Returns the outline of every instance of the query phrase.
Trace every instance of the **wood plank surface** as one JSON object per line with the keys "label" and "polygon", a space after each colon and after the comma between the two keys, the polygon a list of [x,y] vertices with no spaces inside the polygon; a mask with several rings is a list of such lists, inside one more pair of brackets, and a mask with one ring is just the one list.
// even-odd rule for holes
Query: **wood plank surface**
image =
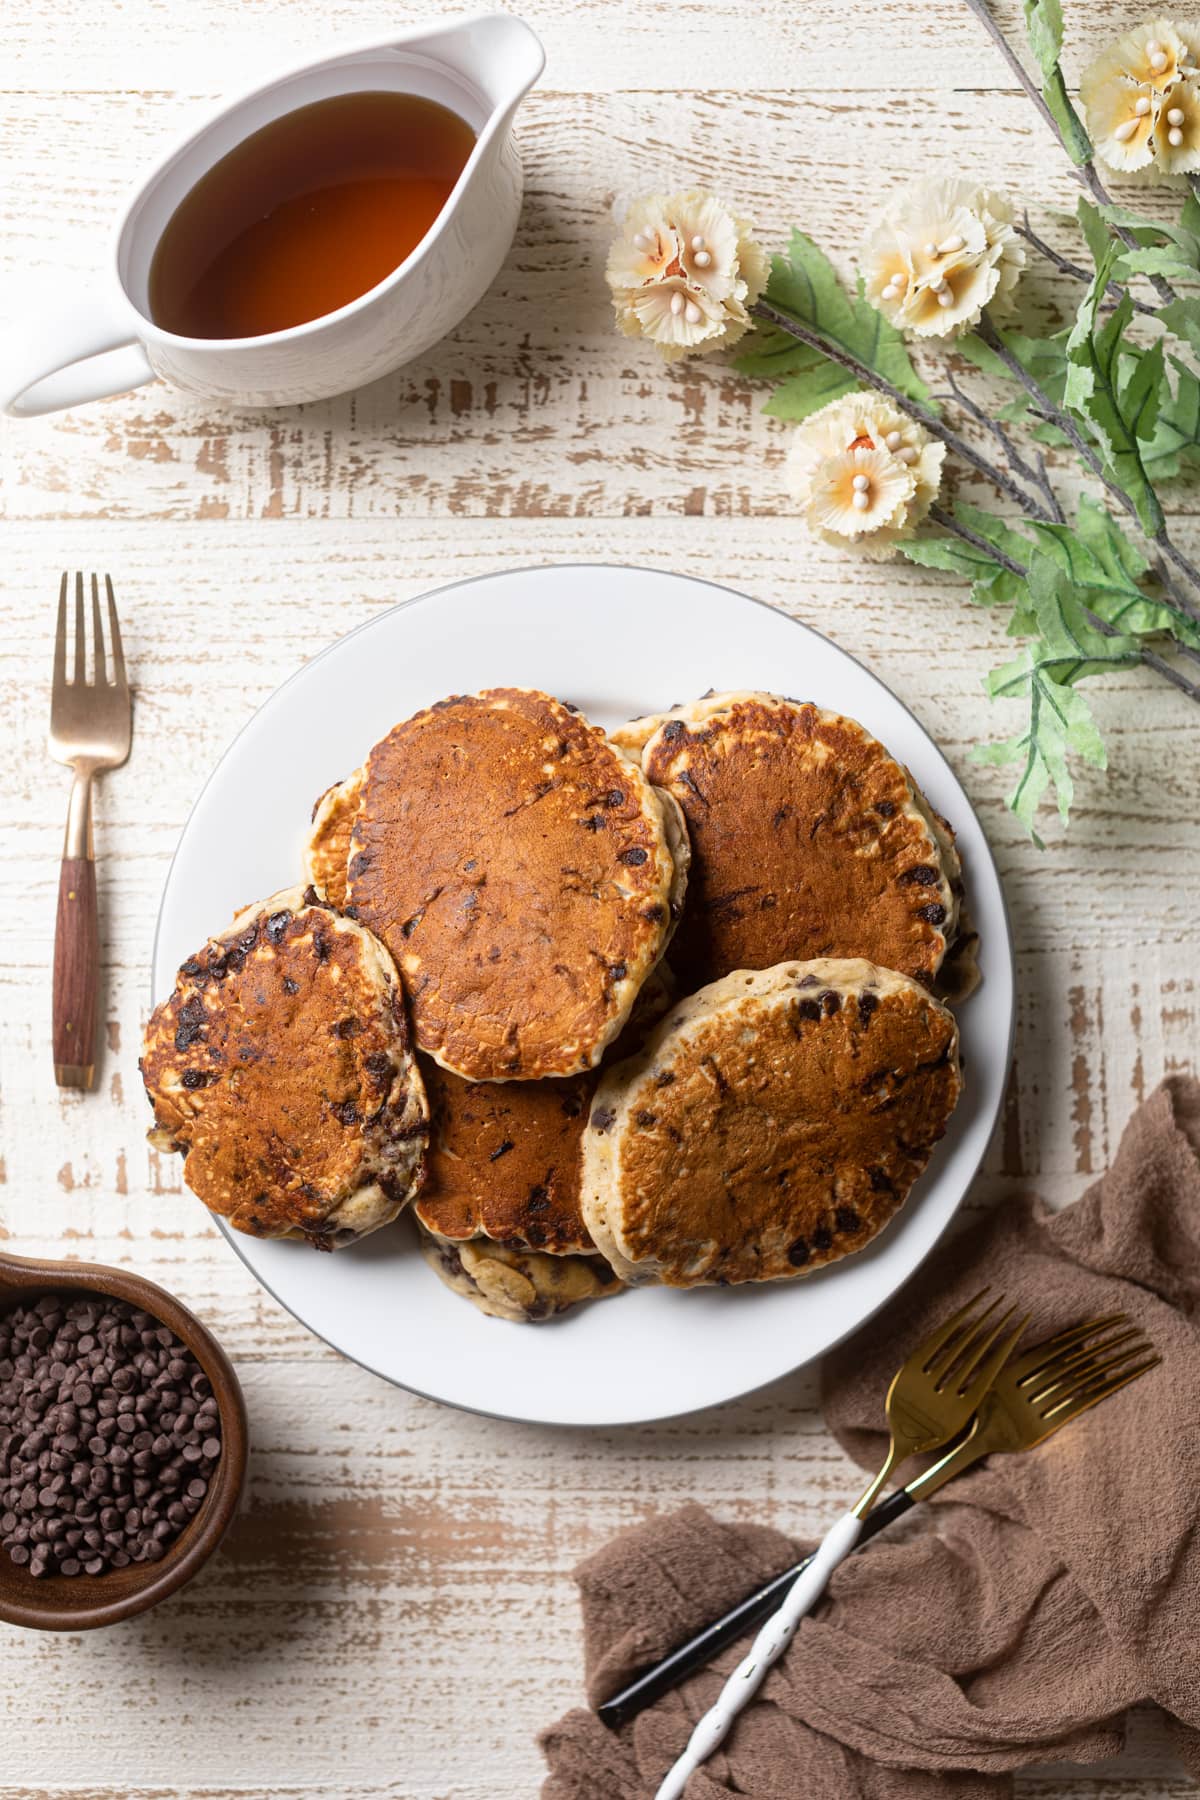
{"label": "wood plank surface", "polygon": [[[854,16],[838,1],[530,0],[549,69],[520,117],[528,196],[515,246],[492,293],[427,359],[353,396],[284,412],[230,415],[161,387],[36,422],[0,422],[0,785],[0,905],[11,925],[0,940],[0,1237],[12,1249],[126,1263],[179,1292],[222,1336],[245,1382],[255,1438],[249,1498],[226,1552],[167,1607],[100,1637],[60,1639],[0,1632],[0,1800],[530,1800],[541,1777],[532,1733],[580,1696],[572,1564],[621,1526],[693,1498],[728,1516],[816,1534],[853,1485],[853,1472],[822,1427],[811,1370],[739,1403],[665,1426],[587,1433],[495,1424],[400,1393],[334,1356],[264,1294],[181,1187],[178,1163],[149,1152],[137,1061],[157,900],[179,830],[211,765],[258,704],[326,642],[412,593],[500,568],[581,559],[697,571],[785,607],[868,661],[943,745],[990,834],[1011,906],[1021,1002],[1010,1104],[968,1208],[987,1209],[1032,1188],[1061,1206],[1105,1167],[1130,1108],[1166,1071],[1196,1066],[1200,1047],[1200,712],[1140,673],[1095,690],[1112,769],[1081,776],[1070,835],[1047,821],[1048,851],[1034,851],[1003,806],[1004,775],[969,761],[972,745],[1012,727],[980,698],[980,676],[1007,651],[997,624],[948,579],[904,565],[849,562],[791,518],[781,470],[788,432],[761,414],[762,391],[719,362],[672,368],[613,334],[601,270],[615,215],[641,190],[695,182],[717,186],[755,217],[764,243],[803,223],[849,270],[868,215],[890,185],[943,161],[1009,185],[1057,242],[1072,244],[1070,175],[963,5],[887,0]],[[111,215],[136,171],[213,99],[277,63],[436,16],[432,5],[352,0],[135,0],[9,1],[0,17],[0,312],[78,292],[102,265]],[[105,1043],[97,1096],[57,1092],[49,1052],[49,966],[67,776],[43,755],[53,604],[62,567],[107,568],[115,576],[137,695],[134,757],[98,790]],[[1191,1792],[1146,1714],[1119,1764],[1099,1771],[1038,1770],[1020,1780],[1020,1800],[1166,1800]],[[1139,14],[1117,0],[1068,1],[1069,66]],[[1026,284],[1031,319],[1063,317],[1077,291],[1040,273]],[[1180,543],[1200,551],[1194,493],[1174,494]]]}

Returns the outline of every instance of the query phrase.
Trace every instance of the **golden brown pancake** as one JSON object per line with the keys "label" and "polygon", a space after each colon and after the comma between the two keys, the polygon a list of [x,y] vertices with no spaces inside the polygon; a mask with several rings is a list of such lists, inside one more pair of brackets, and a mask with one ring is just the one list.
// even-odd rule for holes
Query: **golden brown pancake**
{"label": "golden brown pancake", "polygon": [[348,777],[326,790],[314,805],[310,829],[305,851],[305,865],[308,878],[320,896],[340,910],[347,904],[347,873],[352,829],[357,816],[365,779],[365,767],[359,767]]}
{"label": "golden brown pancake", "polygon": [[392,950],[410,998],[417,1046],[446,1069],[472,1081],[568,1077],[595,1065],[627,1020],[640,988],[666,948],[681,899],[686,867],[686,837],[673,802],[657,797],[640,772],[574,709],[540,692],[497,688],[481,695],[452,697],[398,725],[370,754],[362,803],[353,829],[348,891],[353,912]]}
{"label": "golden brown pancake", "polygon": [[421,1230],[421,1249],[428,1263],[451,1290],[474,1303],[484,1314],[514,1322],[538,1322],[556,1315],[581,1302],[620,1293],[624,1285],[599,1255],[554,1256],[507,1248],[484,1239],[450,1245]]}
{"label": "golden brown pancake", "polygon": [[319,1249],[336,1249],[393,1220],[418,1190],[424,1171],[429,1124],[425,1095],[413,1057],[399,979],[388,953],[368,931],[296,887],[241,912],[228,930],[181,966],[173,993],[154,1010],[146,1030],[140,1067],[155,1114],[154,1147],[183,1153],[185,1180],[209,1209],[251,1236],[303,1238]]}
{"label": "golden brown pancake", "polygon": [[[512,1249],[529,1249],[559,1255],[595,1252],[580,1210],[580,1179],[582,1139],[593,1094],[601,1073],[597,1069],[571,1078],[533,1082],[469,1083],[440,1069],[431,1059],[419,1058],[433,1118],[427,1179],[415,1206],[416,1218],[432,1235],[454,1243],[483,1236]],[[609,1060],[640,1048],[647,1033],[671,1005],[673,990],[661,964],[644,985],[629,1023],[609,1053]]]}
{"label": "golden brown pancake", "polygon": [[712,695],[672,713],[624,727],[617,737],[632,750],[640,743],[642,764],[649,781],[673,794],[684,812],[693,850],[687,900],[671,957],[684,988],[702,985],[739,969],[762,969],[792,958],[861,956],[932,986],[955,933],[962,875],[949,829],[935,817],[903,767],[858,723],[812,705],[752,693]]}
{"label": "golden brown pancake", "polygon": [[859,959],[828,959],[730,975],[675,1006],[638,1055],[609,1069],[598,1086],[583,1144],[583,1214],[598,1249],[626,1281],[654,1278],[675,1286],[769,1280],[801,1275],[862,1248],[899,1209],[945,1128],[962,1089],[954,1017],[917,982]]}

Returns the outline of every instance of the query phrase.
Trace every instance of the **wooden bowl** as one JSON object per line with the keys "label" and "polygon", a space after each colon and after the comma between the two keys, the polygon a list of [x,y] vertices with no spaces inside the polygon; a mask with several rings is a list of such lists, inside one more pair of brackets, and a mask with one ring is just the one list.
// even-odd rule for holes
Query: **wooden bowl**
{"label": "wooden bowl", "polygon": [[0,1311],[47,1294],[93,1294],[121,1301],[150,1314],[172,1330],[196,1359],[211,1383],[221,1421],[222,1453],[202,1506],[158,1562],[134,1564],[96,1576],[32,1576],[0,1547],[0,1621],[41,1630],[80,1631],[106,1626],[148,1610],[190,1580],[219,1545],[236,1512],[245,1479],[248,1443],[245,1403],[235,1371],[215,1339],[188,1309],[158,1286],[138,1276],[103,1265],[39,1261],[0,1254]]}

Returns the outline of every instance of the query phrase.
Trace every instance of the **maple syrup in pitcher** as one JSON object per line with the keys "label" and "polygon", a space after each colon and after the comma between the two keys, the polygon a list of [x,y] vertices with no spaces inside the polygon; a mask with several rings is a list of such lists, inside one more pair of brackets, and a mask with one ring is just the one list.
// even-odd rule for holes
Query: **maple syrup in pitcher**
{"label": "maple syrup in pitcher", "polygon": [[339,95],[298,108],[255,132],[205,173],[172,214],[156,247],[149,274],[149,311],[156,325],[179,335],[211,339],[251,337],[281,331],[323,316],[355,300],[392,273],[419,244],[443,208],[475,145],[475,133],[459,116],[434,101],[400,92],[370,90]]}

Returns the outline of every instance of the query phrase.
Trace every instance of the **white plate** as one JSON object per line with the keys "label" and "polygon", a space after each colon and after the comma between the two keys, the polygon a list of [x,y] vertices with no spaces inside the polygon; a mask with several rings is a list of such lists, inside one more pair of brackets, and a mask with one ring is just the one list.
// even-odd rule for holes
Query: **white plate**
{"label": "white plate", "polygon": [[862,1253],[800,1281],[726,1290],[639,1290],[531,1327],[490,1320],[444,1287],[424,1264],[406,1223],[330,1255],[226,1232],[232,1245],[266,1288],[303,1323],[337,1349],[395,1384],[456,1406],[514,1419],[573,1425],[615,1425],[678,1415],[737,1397],[813,1359],[867,1319],[912,1274],[946,1228],[981,1160],[1000,1109],[1009,1059],[1013,1013],[1012,952],[1002,892],[982,830],[946,761],[910,713],[878,680],[826,639],[758,601],[704,581],[621,566],[571,565],[506,572],[437,590],[387,612],[338,641],[286,682],[247,724],[209,778],[186,825],[165,886],[154,953],[154,997],[169,993],[177,967],[243,904],[295,882],[313,797],[353,768],[393,724],[441,696],[499,685],[535,686],[572,701],[605,727],[710,689],[765,689],[819,702],[859,719],[905,762],[933,804],[958,830],[971,912],[981,934],[983,984],[961,1012],[967,1090],[930,1168],[897,1219]]}

